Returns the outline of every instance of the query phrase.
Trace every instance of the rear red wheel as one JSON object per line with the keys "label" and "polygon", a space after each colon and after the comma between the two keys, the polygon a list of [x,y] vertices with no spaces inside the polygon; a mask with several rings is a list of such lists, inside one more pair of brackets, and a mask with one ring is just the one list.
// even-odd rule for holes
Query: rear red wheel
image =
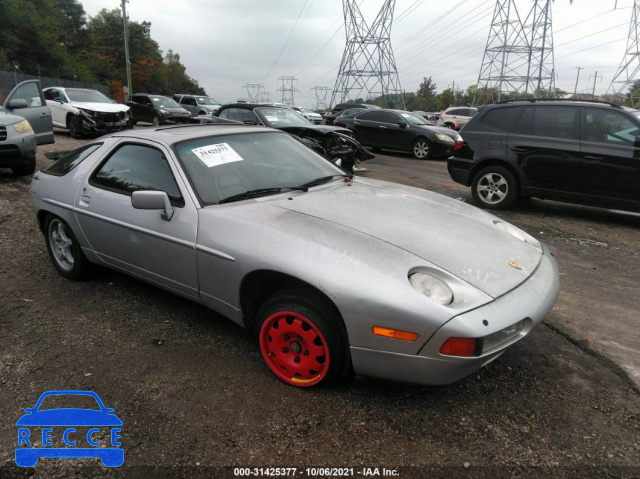
{"label": "rear red wheel", "polygon": [[336,310],[326,302],[310,296],[295,292],[284,292],[274,296],[265,303],[258,315],[257,329],[258,339],[262,355],[269,368],[281,379],[291,385],[299,387],[308,387],[327,384],[340,379],[346,374],[349,365],[348,344],[342,320]]}

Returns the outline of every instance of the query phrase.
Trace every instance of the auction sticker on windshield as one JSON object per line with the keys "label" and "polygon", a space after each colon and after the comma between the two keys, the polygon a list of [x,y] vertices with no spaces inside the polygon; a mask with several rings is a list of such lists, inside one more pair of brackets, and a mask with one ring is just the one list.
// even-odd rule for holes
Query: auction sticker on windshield
{"label": "auction sticker on windshield", "polygon": [[213,167],[233,162],[243,161],[243,158],[239,155],[226,143],[220,143],[197,148],[191,150],[202,162],[209,167]]}
{"label": "auction sticker on windshield", "polygon": [[274,116],[265,115],[265,118],[269,121],[276,122],[280,120],[276,117]]}

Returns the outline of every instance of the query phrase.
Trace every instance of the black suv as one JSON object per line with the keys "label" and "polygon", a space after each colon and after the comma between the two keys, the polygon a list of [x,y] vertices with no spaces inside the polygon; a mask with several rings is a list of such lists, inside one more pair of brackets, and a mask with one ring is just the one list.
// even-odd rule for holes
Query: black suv
{"label": "black suv", "polygon": [[534,100],[513,100],[483,107],[466,125],[461,133],[464,141],[448,161],[448,170],[453,180],[466,186],[471,186],[474,199],[482,208],[503,209],[511,205],[520,197],[533,197],[619,209],[640,211],[640,111],[605,102]]}

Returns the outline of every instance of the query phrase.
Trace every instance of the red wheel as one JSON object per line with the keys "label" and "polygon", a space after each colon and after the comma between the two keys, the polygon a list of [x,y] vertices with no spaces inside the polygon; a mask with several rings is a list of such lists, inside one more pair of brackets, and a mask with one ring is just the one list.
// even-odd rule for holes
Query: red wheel
{"label": "red wheel", "polygon": [[289,384],[305,387],[312,386],[322,381],[328,372],[330,359],[327,343],[323,335],[316,325],[303,315],[290,311],[281,311],[273,314],[266,319],[260,331],[260,347],[264,358],[270,368],[276,375]]}
{"label": "red wheel", "polygon": [[292,386],[307,387],[330,383],[343,377],[347,371],[349,365],[348,344],[342,320],[335,308],[323,301],[306,294],[291,292],[284,292],[275,295],[264,304],[258,316],[256,327],[261,353],[269,368],[281,379]]}

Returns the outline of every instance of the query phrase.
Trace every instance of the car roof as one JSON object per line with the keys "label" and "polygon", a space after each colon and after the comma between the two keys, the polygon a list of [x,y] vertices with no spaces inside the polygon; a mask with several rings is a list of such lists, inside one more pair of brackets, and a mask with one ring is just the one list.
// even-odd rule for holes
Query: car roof
{"label": "car roof", "polygon": [[113,133],[105,137],[123,138],[133,138],[164,142],[168,144],[172,144],[183,141],[208,136],[217,136],[254,133],[283,133],[275,129],[258,126],[254,126],[239,124],[206,124],[196,124],[173,126],[169,126],[147,129],[125,130]]}
{"label": "car roof", "polygon": [[253,110],[254,108],[261,107],[286,108],[285,107],[271,103],[249,103],[243,102],[241,103],[235,103],[223,105],[220,109],[232,108],[230,107],[245,109],[249,109]]}

